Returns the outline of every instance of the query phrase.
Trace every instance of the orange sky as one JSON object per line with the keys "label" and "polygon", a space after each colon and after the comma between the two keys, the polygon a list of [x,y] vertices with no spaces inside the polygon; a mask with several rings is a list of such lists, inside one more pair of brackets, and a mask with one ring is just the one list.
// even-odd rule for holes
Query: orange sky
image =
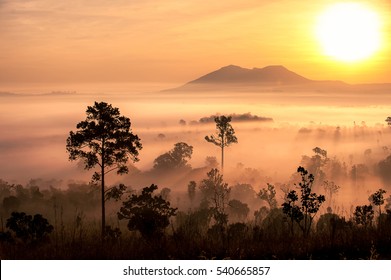
{"label": "orange sky", "polygon": [[123,82],[158,82],[183,83],[226,65],[233,64],[248,68],[265,66],[273,64],[283,65],[295,72],[312,79],[343,80],[350,83],[373,82],[391,82],[391,6],[388,0],[356,1],[369,3],[381,16],[383,27],[382,49],[368,61],[352,64],[332,61],[323,55],[314,33],[317,17],[329,4],[342,1],[329,0],[305,1],[236,0],[214,1],[192,0],[72,0],[63,1],[53,0],[0,0],[0,83],[25,83],[38,82],[42,83]]}

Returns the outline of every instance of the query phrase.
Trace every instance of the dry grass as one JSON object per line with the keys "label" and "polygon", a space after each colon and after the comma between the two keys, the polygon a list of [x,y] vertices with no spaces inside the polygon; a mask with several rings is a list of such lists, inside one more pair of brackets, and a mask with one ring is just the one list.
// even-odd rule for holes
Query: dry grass
{"label": "dry grass", "polygon": [[350,223],[333,236],[326,233],[313,231],[309,237],[304,238],[298,233],[293,236],[282,227],[278,229],[279,234],[275,234],[275,227],[271,233],[268,228],[256,226],[249,224],[231,225],[224,229],[213,227],[206,231],[201,228],[196,232],[191,228],[173,226],[171,230],[167,230],[166,234],[151,240],[144,239],[137,232],[130,232],[125,228],[121,228],[122,234],[119,239],[108,239],[102,244],[99,234],[99,227],[93,223],[88,223],[83,234],[75,237],[72,225],[66,225],[62,234],[52,232],[50,241],[39,244],[30,244],[1,242],[1,259],[146,259],[323,259],[391,259],[391,219],[388,219],[388,223],[380,229],[379,227],[362,228]]}

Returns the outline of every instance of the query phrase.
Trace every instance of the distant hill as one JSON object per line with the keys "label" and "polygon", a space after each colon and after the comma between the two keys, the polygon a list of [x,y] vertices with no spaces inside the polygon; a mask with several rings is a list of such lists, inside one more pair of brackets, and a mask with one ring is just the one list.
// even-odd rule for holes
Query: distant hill
{"label": "distant hill", "polygon": [[308,83],[312,81],[299,75],[289,70],[283,66],[275,65],[277,66],[269,66],[262,68],[258,68],[248,69],[233,65],[229,65],[218,70],[214,71],[188,83],[191,84],[221,83],[267,84],[275,85],[288,84],[299,84]]}
{"label": "distant hill", "polygon": [[210,90],[238,90],[239,88],[252,90],[257,89],[261,90],[266,88],[269,90],[306,90],[304,89],[319,91],[334,89],[347,89],[351,86],[341,81],[318,81],[309,79],[289,70],[283,66],[279,65],[273,65],[262,68],[256,68],[250,69],[244,68],[234,65],[229,65],[202,76],[177,88],[171,89],[165,91],[187,91]]}

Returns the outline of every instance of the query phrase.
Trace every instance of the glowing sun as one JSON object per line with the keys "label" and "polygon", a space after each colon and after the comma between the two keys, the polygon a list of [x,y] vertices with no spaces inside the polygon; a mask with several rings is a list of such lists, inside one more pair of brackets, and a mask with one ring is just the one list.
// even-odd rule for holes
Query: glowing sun
{"label": "glowing sun", "polygon": [[356,3],[338,3],[331,6],[322,13],[319,17],[316,29],[316,34],[326,55],[341,61],[354,62],[366,59],[375,53],[380,47],[380,20],[378,14],[365,5]]}

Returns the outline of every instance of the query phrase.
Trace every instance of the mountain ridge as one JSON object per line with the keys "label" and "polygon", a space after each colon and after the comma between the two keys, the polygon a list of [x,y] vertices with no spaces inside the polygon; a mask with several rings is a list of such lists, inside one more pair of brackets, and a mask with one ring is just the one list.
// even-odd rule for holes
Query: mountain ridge
{"label": "mountain ridge", "polygon": [[230,64],[232,65],[225,66],[219,69],[202,76],[195,80],[189,82],[188,84],[199,83],[258,83],[281,84],[294,84],[307,83],[312,81],[291,71],[281,65],[271,65],[261,68],[255,68],[251,69],[245,68]]}
{"label": "mountain ridge", "polygon": [[244,89],[253,90],[273,90],[277,91],[284,90],[308,90],[312,91],[337,90],[348,90],[353,89],[354,85],[351,85],[342,81],[334,80],[311,80],[288,69],[282,65],[271,65],[260,68],[255,67],[251,69],[231,64],[206,74],[198,78],[184,84],[176,88],[165,90],[163,91],[202,91],[213,90],[211,91]]}

